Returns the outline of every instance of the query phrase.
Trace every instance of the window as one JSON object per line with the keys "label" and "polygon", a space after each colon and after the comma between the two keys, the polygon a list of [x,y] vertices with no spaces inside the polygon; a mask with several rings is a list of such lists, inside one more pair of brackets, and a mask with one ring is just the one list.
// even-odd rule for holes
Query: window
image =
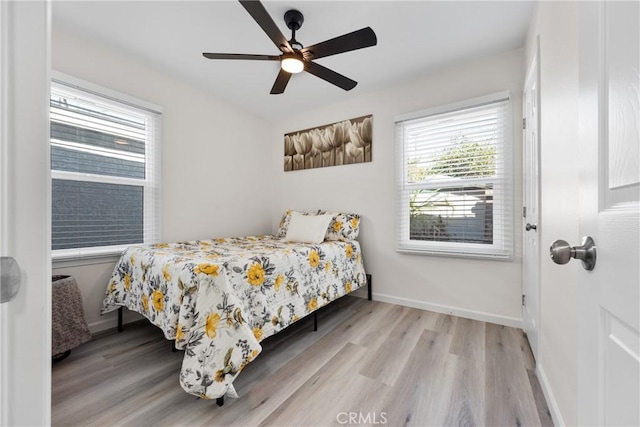
{"label": "window", "polygon": [[502,259],[510,259],[513,251],[511,136],[509,94],[505,92],[406,115],[396,119],[397,205],[397,248],[398,252]]}
{"label": "window", "polygon": [[54,259],[96,256],[115,253],[132,244],[157,242],[159,238],[160,179],[160,108],[140,100],[66,76],[55,74],[51,87],[50,109],[52,200],[52,247]]}

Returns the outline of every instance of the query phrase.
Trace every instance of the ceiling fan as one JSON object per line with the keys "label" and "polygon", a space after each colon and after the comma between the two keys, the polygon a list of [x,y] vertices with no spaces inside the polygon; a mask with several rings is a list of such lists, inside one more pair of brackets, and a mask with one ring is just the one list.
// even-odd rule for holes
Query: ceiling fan
{"label": "ceiling fan", "polygon": [[296,31],[300,29],[304,20],[302,13],[296,10],[290,10],[285,13],[284,18],[286,25],[292,32],[291,40],[287,40],[270,16],[260,1],[240,0],[241,4],[274,43],[282,53],[277,55],[236,54],[224,53],[202,53],[208,59],[229,59],[252,60],[281,61],[281,68],[270,93],[275,94],[283,93],[292,75],[301,71],[305,71],[314,75],[347,91],[353,89],[358,82],[312,61],[315,59],[377,45],[377,38],[370,26],[311,46],[305,47],[295,39]]}

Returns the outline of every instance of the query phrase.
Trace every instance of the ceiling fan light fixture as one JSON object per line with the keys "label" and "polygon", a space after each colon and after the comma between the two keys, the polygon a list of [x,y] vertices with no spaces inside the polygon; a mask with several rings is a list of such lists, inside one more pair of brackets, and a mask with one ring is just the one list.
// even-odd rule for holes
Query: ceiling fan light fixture
{"label": "ceiling fan light fixture", "polygon": [[289,56],[283,56],[283,59],[281,61],[281,66],[282,70],[292,74],[298,73],[304,70],[304,64],[302,60],[294,55]]}

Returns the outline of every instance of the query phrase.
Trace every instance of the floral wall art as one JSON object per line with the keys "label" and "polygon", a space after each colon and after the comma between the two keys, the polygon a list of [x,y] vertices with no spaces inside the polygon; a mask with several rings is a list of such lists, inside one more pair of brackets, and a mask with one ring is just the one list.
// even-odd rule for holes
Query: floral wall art
{"label": "floral wall art", "polygon": [[360,117],[310,129],[284,134],[284,171],[290,171],[351,164],[367,162],[371,162],[372,136],[372,115]]}

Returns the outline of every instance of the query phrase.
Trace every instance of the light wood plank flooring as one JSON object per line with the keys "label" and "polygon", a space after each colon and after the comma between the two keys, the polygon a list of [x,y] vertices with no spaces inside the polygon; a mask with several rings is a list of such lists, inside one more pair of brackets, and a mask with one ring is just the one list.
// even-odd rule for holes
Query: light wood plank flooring
{"label": "light wood plank flooring", "polygon": [[164,339],[159,329],[144,322],[126,325],[123,333],[108,332],[73,350],[71,356],[53,366],[52,391],[52,419],[55,426],[119,425],[136,426],[264,425],[319,426],[354,424],[425,425],[552,426],[552,420],[535,373],[534,361],[522,330],[353,297],[345,297],[319,311],[319,331],[313,332],[312,318],[303,319],[282,332],[264,341],[262,354],[242,372],[234,384],[240,399],[227,398],[223,407],[185,393],[177,382],[183,352],[171,352],[171,343]]}

